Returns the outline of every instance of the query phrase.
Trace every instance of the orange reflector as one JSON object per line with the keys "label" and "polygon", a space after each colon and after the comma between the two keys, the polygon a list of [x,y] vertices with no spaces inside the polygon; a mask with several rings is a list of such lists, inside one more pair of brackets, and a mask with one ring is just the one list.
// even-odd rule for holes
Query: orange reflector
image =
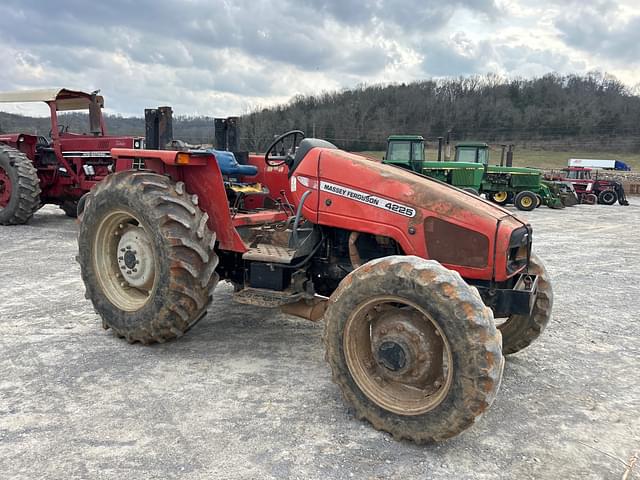
{"label": "orange reflector", "polygon": [[176,164],[185,165],[185,164],[189,164],[190,158],[190,157],[189,153],[181,152],[176,155]]}

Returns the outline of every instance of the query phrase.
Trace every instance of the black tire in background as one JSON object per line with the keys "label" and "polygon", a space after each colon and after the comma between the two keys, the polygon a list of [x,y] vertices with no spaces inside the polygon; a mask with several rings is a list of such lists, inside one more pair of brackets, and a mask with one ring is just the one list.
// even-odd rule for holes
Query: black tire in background
{"label": "black tire in background", "polygon": [[537,205],[538,200],[536,194],[530,191],[521,191],[516,195],[514,200],[514,204],[519,210],[526,211],[531,211],[535,209]]}
{"label": "black tire in background", "polygon": [[22,152],[6,145],[0,143],[0,169],[4,172],[3,176],[4,180],[0,189],[11,189],[9,201],[4,207],[0,206],[0,225],[14,225],[26,223],[40,207],[40,195],[41,191],[36,170],[31,160]]}
{"label": "black tire in background", "polygon": [[602,190],[598,195],[598,199],[597,199],[599,204],[607,205],[611,205],[615,204],[618,199],[618,197],[615,191],[611,190]]}
{"label": "black tire in background", "polygon": [[541,260],[535,254],[531,254],[529,272],[539,276],[538,283],[538,294],[531,314],[527,316],[523,315],[513,315],[507,319],[504,323],[497,325],[502,334],[502,350],[505,355],[516,353],[528,346],[539,337],[546,327],[550,320],[553,306],[553,290],[549,276]]}
{"label": "black tire in background", "polygon": [[146,344],[166,341],[181,336],[203,317],[219,278],[215,270],[219,260],[214,250],[216,237],[207,226],[208,215],[198,208],[197,199],[187,193],[182,182],[175,183],[167,177],[148,172],[128,171],[110,175],[93,189],[85,205],[79,232],[79,261],[87,298],[91,300],[97,313],[101,316],[104,328],[111,328],[117,336]]}
{"label": "black tire in background", "polygon": [[487,194],[487,198],[494,203],[499,204],[497,205],[503,206],[510,202],[510,194],[507,192],[492,192]]}
{"label": "black tire in background", "polygon": [[68,201],[64,201],[60,206],[60,207],[65,213],[68,217],[73,218],[77,218],[78,212],[78,202],[69,200]]}
{"label": "black tire in background", "polygon": [[[389,432],[397,439],[407,439],[417,442],[440,441],[454,436],[473,425],[479,416],[489,408],[499,390],[504,362],[501,350],[501,335],[494,325],[492,313],[483,303],[476,289],[467,285],[457,272],[450,271],[437,262],[413,256],[393,256],[369,261],[346,276],[332,295],[325,316],[324,340],[327,360],[331,368],[333,380],[340,388],[346,401],[353,407],[358,418],[367,420],[377,429]],[[353,343],[366,346],[369,340],[373,349],[376,341],[367,339],[369,330],[360,329],[362,338],[355,338],[349,325],[363,313],[363,308],[377,298],[387,299],[391,302],[406,302],[418,307],[426,319],[437,326],[438,334],[451,356],[444,386],[434,385],[444,389],[426,412],[420,409],[402,414],[390,406],[384,409],[384,395],[366,394],[365,372],[354,363],[350,348]],[[389,382],[369,392],[383,391],[387,384],[390,392],[407,385]],[[380,365],[369,362],[367,367],[375,380]],[[409,330],[397,327],[398,332]]]}

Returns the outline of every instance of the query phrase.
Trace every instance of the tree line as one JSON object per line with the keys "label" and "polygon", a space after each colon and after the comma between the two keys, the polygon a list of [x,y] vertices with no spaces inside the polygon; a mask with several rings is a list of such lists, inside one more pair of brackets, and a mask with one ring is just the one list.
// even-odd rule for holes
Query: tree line
{"label": "tree line", "polygon": [[550,74],[535,79],[505,79],[492,75],[439,80],[429,80],[406,84],[360,86],[353,89],[310,96],[297,96],[287,104],[254,111],[242,117],[242,135],[248,149],[262,151],[274,134],[295,128],[302,128],[308,136],[313,135],[333,142],[342,148],[355,151],[384,149],[385,139],[392,134],[420,134],[431,140],[449,135],[452,140],[480,140],[492,143],[574,145],[589,150],[601,148],[625,149],[640,149],[640,97],[615,78],[606,74],[593,73],[584,76]]}
{"label": "tree line", "polygon": [[[525,146],[572,147],[587,150],[640,150],[640,96],[610,74],[592,73],[585,75],[565,75],[551,74],[531,79],[505,79],[494,75],[466,77],[397,84],[361,85],[355,88],[292,98],[288,103],[267,108],[256,108],[240,117],[241,148],[252,151],[264,151],[275,135],[291,129],[302,129],[307,135],[326,139],[347,150],[358,151],[384,149],[386,137],[392,134],[420,134],[431,140],[449,135],[452,140],[481,140],[490,143],[512,143]],[[212,144],[214,136],[213,117],[193,116],[174,116],[174,137],[196,144]],[[47,136],[50,127],[48,118],[18,116],[0,112],[0,132],[34,132]],[[106,122],[110,135],[144,135],[144,118],[105,115]],[[60,114],[60,123],[69,126],[70,131],[84,132],[88,126],[86,115],[81,113]]]}

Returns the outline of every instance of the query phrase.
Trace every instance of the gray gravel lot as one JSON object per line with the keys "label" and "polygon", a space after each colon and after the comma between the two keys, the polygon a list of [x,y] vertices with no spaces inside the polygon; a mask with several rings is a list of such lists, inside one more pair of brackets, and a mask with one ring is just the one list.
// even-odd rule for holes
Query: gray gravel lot
{"label": "gray gravel lot", "polygon": [[[237,479],[242,478],[457,478],[580,479],[621,478],[629,458],[640,449],[640,322],[637,315],[640,293],[640,198],[632,198],[630,207],[579,206],[556,212],[544,207],[525,215],[534,226],[535,249],[545,261],[554,283],[555,307],[551,324],[537,343],[508,359],[500,392],[493,406],[471,431],[443,444],[420,446],[394,440],[353,417],[330,378],[321,343],[322,325],[231,302],[229,286],[219,286],[209,315],[180,341],[151,347],[127,344],[103,330],[84,293],[76,261],[76,224],[55,207],[45,206],[27,226],[0,227],[0,478],[102,479],[141,478]],[[640,467],[631,478],[640,479]]]}

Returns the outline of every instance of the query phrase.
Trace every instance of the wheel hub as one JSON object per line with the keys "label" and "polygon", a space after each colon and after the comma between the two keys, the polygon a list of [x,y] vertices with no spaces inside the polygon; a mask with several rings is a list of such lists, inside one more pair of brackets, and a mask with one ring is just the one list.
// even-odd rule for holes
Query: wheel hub
{"label": "wheel hub", "polygon": [[451,349],[443,331],[424,308],[406,299],[396,296],[375,296],[356,307],[346,320],[343,336],[345,361],[356,384],[370,400],[385,410],[402,415],[420,415],[438,406],[447,395],[453,376],[453,362]]}
{"label": "wheel hub", "polygon": [[404,368],[407,362],[407,355],[406,351],[401,344],[392,341],[382,343],[379,348],[377,354],[377,359],[379,363],[389,370],[396,372]]}
{"label": "wheel hub", "polygon": [[7,173],[4,169],[0,167],[0,209],[6,207],[10,201],[11,197],[12,190],[11,181]]}
{"label": "wheel hub", "polygon": [[130,227],[124,231],[119,241],[117,251],[119,268],[124,279],[130,286],[147,290],[151,288],[154,279],[155,265],[152,246],[144,229],[140,227]]}
{"label": "wheel hub", "polygon": [[416,311],[395,309],[387,313],[383,312],[377,320],[373,322],[372,329],[371,348],[381,376],[387,380],[418,385],[423,385],[436,379],[442,373],[442,342],[428,323],[424,322],[420,314]]}

